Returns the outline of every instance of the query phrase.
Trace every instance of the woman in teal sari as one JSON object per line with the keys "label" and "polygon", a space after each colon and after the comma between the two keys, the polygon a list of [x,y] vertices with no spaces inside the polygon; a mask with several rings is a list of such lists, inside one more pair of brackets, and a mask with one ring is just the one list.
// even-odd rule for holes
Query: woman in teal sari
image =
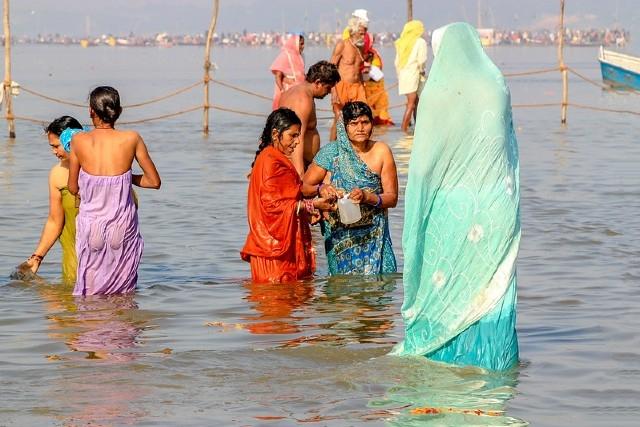
{"label": "woman in teal sari", "polygon": [[343,120],[339,121],[337,127],[338,139],[325,145],[318,153],[304,176],[303,193],[308,197],[318,196],[334,200],[345,194],[355,203],[359,205],[362,218],[353,224],[346,225],[341,223],[337,211],[324,213],[321,225],[324,238],[330,275],[343,274],[355,274],[370,275],[396,272],[397,268],[389,233],[387,209],[396,206],[398,197],[398,182],[395,162],[391,150],[385,143],[371,139],[373,124],[373,114],[368,105],[362,102],[350,102],[345,105],[342,111]]}
{"label": "woman in teal sari", "polygon": [[420,97],[415,135],[409,166],[403,239],[404,263],[404,302],[401,310],[405,323],[405,338],[392,353],[422,355],[434,360],[459,365],[473,365],[492,370],[503,370],[512,367],[518,361],[518,345],[515,327],[516,313],[516,277],[515,264],[520,242],[518,149],[512,122],[510,95],[502,74],[484,52],[475,29],[466,23],[455,23],[434,32],[434,60],[427,83]]}

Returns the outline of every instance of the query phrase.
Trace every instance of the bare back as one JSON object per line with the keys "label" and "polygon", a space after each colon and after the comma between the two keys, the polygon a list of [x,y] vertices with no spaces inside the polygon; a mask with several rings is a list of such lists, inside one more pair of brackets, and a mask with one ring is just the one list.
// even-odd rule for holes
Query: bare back
{"label": "bare back", "polygon": [[136,174],[132,175],[132,184],[140,187],[158,189],[161,184],[161,179],[144,142],[140,135],[134,131],[123,131],[112,129],[96,129],[89,132],[78,133],[73,137],[70,158],[68,187],[72,194],[78,194],[78,179],[80,168],[90,175],[99,176],[116,176],[121,175],[130,170],[135,159],[144,173],[140,175]]}
{"label": "bare back", "polygon": [[80,167],[86,172],[92,175],[105,176],[113,176],[120,175],[131,169],[136,153],[136,148],[140,137],[138,133],[134,131],[123,131],[111,129],[97,129],[92,131],[75,135],[73,139],[73,148],[77,157]]}
{"label": "bare back", "polygon": [[301,128],[301,136],[304,142],[297,147],[292,156],[292,161],[297,170],[300,175],[304,174],[304,169],[310,164],[320,148],[320,137],[317,128],[317,119],[314,98],[309,88],[309,82],[298,85],[292,87],[283,93],[280,99],[279,107],[285,107],[293,110],[300,119],[302,123]]}

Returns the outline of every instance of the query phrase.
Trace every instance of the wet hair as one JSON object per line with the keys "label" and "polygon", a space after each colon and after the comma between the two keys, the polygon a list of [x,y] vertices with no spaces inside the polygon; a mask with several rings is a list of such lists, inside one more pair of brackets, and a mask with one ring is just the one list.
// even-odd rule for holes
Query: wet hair
{"label": "wet hair", "polygon": [[301,125],[301,121],[294,111],[290,109],[281,107],[273,111],[268,117],[260,139],[260,143],[251,166],[253,168],[255,160],[262,151],[273,142],[272,137],[273,130],[276,130],[279,136],[293,125]]}
{"label": "wet hair", "polygon": [[361,116],[366,115],[373,123],[373,114],[371,109],[365,102],[357,101],[346,103],[342,110],[342,115],[345,126],[346,125],[353,120],[355,120]]}
{"label": "wet hair", "polygon": [[117,120],[122,112],[122,108],[120,104],[120,97],[118,92],[115,88],[107,86],[98,86],[90,93],[89,102],[91,108],[99,119],[106,123],[113,125]]}
{"label": "wet hair", "polygon": [[323,84],[328,84],[332,86],[336,85],[340,80],[340,76],[336,65],[324,60],[318,62],[310,67],[306,75],[306,82],[313,83],[317,81]]}
{"label": "wet hair", "polygon": [[55,119],[44,128],[46,134],[51,133],[59,137],[65,129],[69,128],[74,129],[81,129],[83,128],[80,122],[76,119],[70,116],[62,116]]}

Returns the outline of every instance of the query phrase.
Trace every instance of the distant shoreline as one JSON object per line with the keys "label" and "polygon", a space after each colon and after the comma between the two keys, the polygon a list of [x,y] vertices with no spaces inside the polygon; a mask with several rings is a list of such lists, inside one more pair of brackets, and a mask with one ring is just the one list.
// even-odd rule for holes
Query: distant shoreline
{"label": "distant shoreline", "polygon": [[[79,37],[54,34],[31,36],[12,36],[12,44],[21,45],[79,45],[83,47],[105,46],[150,47],[204,46],[206,42],[206,34],[181,35],[173,35],[166,33],[160,33],[153,35],[138,35],[130,34],[125,36],[107,35]],[[478,33],[484,46],[552,46],[557,44],[557,32],[548,30],[502,30],[490,28],[478,29]],[[622,47],[631,42],[630,32],[624,29],[566,29],[564,36],[565,45],[579,47],[609,46]],[[220,47],[270,47],[279,48],[287,34],[278,32],[268,32],[254,33],[243,31],[244,32],[216,33],[213,37],[213,45]],[[307,46],[333,46],[341,37],[342,33],[309,32],[304,35]],[[376,46],[393,46],[393,42],[398,38],[399,33],[395,32],[372,33]],[[430,43],[431,33],[427,32],[424,38]],[[0,38],[4,45],[4,38]]]}
{"label": "distant shoreline", "polygon": [[[164,46],[158,45],[116,45],[115,48],[133,48],[137,49],[156,48],[162,48],[160,49],[171,48],[198,47],[204,48],[204,44],[183,44],[179,45]],[[484,48],[542,48],[557,47],[557,45],[551,44],[522,44],[518,45],[502,44],[494,44],[490,45],[483,45]],[[229,45],[217,44],[212,46],[217,49],[235,49],[240,48],[277,50],[281,47],[274,45],[269,46],[261,45],[254,46],[248,45]],[[19,43],[18,46],[49,46],[72,47],[83,47],[79,44],[47,43]],[[598,48],[602,46],[610,48],[616,48],[616,45],[588,44],[568,44],[564,48]],[[313,45],[308,48],[323,48],[332,49],[333,45]],[[87,48],[112,48],[111,46],[105,45],[92,45]],[[377,48],[394,48],[390,43],[382,46],[377,46]],[[625,47],[633,46],[633,43],[627,43]]]}

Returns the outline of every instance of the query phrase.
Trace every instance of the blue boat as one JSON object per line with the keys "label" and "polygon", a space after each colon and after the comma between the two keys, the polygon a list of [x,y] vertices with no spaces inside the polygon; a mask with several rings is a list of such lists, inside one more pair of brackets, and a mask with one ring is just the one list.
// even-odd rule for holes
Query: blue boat
{"label": "blue boat", "polygon": [[608,85],[617,88],[640,90],[640,58],[633,56],[605,49],[601,46],[600,50],[599,59],[603,82]]}

